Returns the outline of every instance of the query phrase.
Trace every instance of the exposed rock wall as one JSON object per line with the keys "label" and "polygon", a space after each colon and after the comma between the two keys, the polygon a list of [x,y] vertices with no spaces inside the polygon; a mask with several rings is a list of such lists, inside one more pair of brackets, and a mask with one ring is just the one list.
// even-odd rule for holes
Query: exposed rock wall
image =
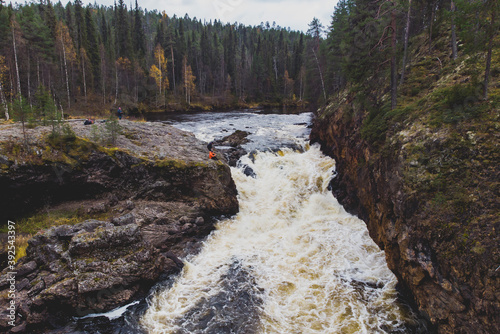
{"label": "exposed rock wall", "polygon": [[[193,135],[163,124],[123,122],[117,146],[111,148],[96,144],[87,139],[91,128],[74,122],[73,129],[79,137],[55,141],[47,140],[44,127],[32,130],[29,148],[19,145],[19,125],[11,125],[0,132],[1,163],[0,182],[2,189],[2,218],[14,220],[22,213],[33,213],[42,208],[46,210],[68,205],[85,213],[98,212],[106,221],[91,220],[72,226],[65,225],[38,232],[29,242],[26,256],[20,260],[14,268],[5,268],[0,275],[0,332],[40,332],[47,328],[56,328],[72,317],[110,310],[144,296],[159,279],[178,272],[183,265],[179,258],[196,251],[204,237],[214,228],[215,217],[234,214],[238,211],[237,192],[227,164],[224,160],[209,161],[206,144],[196,139]],[[11,326],[8,306],[13,299],[16,309],[15,326]],[[15,299],[7,298],[10,290],[15,291]],[[10,279],[9,272],[15,272],[15,281]]]}
{"label": "exposed rock wall", "polygon": [[[324,152],[336,160],[338,175],[333,181],[333,191],[339,202],[366,222],[370,235],[385,252],[389,268],[396,274],[404,291],[409,293],[424,316],[429,319],[433,327],[428,330],[440,333],[500,333],[500,276],[498,248],[498,194],[487,189],[495,184],[499,172],[491,165],[480,166],[475,171],[477,178],[484,178],[484,184],[480,182],[475,188],[447,187],[471,196],[484,196],[480,201],[465,202],[471,213],[462,208],[460,201],[439,201],[441,193],[422,190],[422,185],[434,185],[446,172],[444,168],[459,151],[469,158],[455,162],[447,180],[453,184],[453,173],[459,168],[468,168],[468,161],[476,160],[480,147],[471,148],[463,144],[467,139],[460,140],[461,149],[450,149],[448,145],[450,140],[445,134],[435,135],[427,131],[424,126],[409,125],[406,129],[389,137],[383,147],[373,147],[363,140],[361,133],[364,112],[346,103],[339,108],[323,110],[323,115],[315,120],[311,141],[320,143]],[[486,144],[496,137],[487,131],[480,135]],[[498,158],[498,150],[494,147],[487,153],[485,144],[483,153]],[[424,147],[425,153],[418,159],[413,156],[417,147]]]}

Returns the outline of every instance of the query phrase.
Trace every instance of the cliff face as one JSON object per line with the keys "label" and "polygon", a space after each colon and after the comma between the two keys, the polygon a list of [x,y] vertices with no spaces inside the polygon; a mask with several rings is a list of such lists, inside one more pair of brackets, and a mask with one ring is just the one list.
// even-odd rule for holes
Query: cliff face
{"label": "cliff face", "polygon": [[0,185],[4,190],[1,195],[0,200],[5,206],[0,215],[3,221],[24,215],[42,207],[70,201],[92,200],[98,198],[109,207],[109,204],[119,204],[129,200],[164,201],[193,201],[215,214],[234,212],[237,205],[235,188],[227,164],[209,160],[205,143],[197,140],[193,135],[160,123],[134,123],[121,120],[122,134],[117,137],[116,146],[111,148],[99,145],[90,140],[106,127],[104,123],[88,126],[83,125],[83,122],[72,122],[71,126],[77,137],[54,140],[47,139],[48,127],[39,127],[28,131],[28,137],[31,142],[28,146],[23,145],[22,134],[18,125],[4,125],[0,131]]}
{"label": "cliff face", "polygon": [[385,252],[389,268],[396,274],[404,290],[409,293],[424,316],[428,318],[437,333],[500,333],[500,279],[498,239],[499,218],[498,167],[499,156],[498,117],[494,111],[486,115],[483,120],[449,128],[431,129],[424,117],[393,123],[387,121],[387,136],[384,143],[370,143],[362,133],[366,126],[366,111],[356,107],[348,98],[321,111],[314,124],[310,140],[320,143],[324,152],[335,159],[338,173],[333,182],[333,191],[339,202],[366,222],[370,235]]}
{"label": "cliff face", "polygon": [[[235,214],[238,210],[237,193],[227,162],[209,160],[206,144],[196,139],[193,135],[160,123],[136,123],[121,121],[121,131],[113,148],[96,144],[88,139],[105,123],[93,127],[74,122],[71,127],[75,134],[54,140],[47,138],[47,128],[39,127],[28,131],[29,146],[22,143],[19,125],[6,125],[0,131],[0,181],[3,225],[9,220],[19,223],[20,217],[40,212],[51,212],[67,208],[75,209],[82,216],[99,215],[100,220],[90,220],[74,225],[62,225],[39,231],[29,242],[25,256],[12,268],[5,268],[0,275],[0,328],[2,332],[31,332],[45,328],[56,328],[72,317],[110,310],[145,295],[158,280],[180,270],[182,263],[178,258],[196,251],[202,239],[213,230],[216,216]],[[15,306],[15,327],[10,322],[8,306],[12,299]],[[9,291],[15,291],[15,299],[9,298]],[[15,280],[11,279],[9,272],[15,272]]]}

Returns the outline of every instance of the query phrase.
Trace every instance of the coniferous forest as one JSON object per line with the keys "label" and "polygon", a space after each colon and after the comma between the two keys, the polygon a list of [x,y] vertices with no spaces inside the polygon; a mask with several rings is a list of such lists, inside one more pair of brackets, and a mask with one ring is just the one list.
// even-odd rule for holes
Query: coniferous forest
{"label": "coniferous forest", "polygon": [[259,105],[303,107],[307,105],[311,109],[326,103],[346,88],[360,90],[356,100],[381,108],[387,101],[384,94],[390,94],[390,109],[397,107],[398,96],[417,94],[418,87],[406,81],[415,55],[426,51],[429,58],[445,67],[454,62],[472,59],[474,70],[470,90],[481,86],[481,98],[487,98],[491,75],[496,73],[492,57],[500,21],[497,17],[500,5],[498,1],[448,0],[339,0],[326,27],[316,19],[312,20],[306,33],[264,23],[253,27],[235,23],[223,23],[217,20],[205,22],[195,18],[170,16],[165,12],[143,10],[135,1],[135,8],[130,8],[121,0],[108,7],[96,4],[85,5],[79,0],[65,4],[42,0],[23,5],[7,6],[0,0],[0,100],[6,116],[35,105],[45,115],[49,110],[72,111],[101,110],[103,105],[113,109],[118,103],[130,110],[182,110],[195,107],[206,109]]}
{"label": "coniferous forest", "polygon": [[217,20],[204,22],[195,18],[170,16],[165,12],[143,10],[135,2],[135,8],[128,8],[122,0],[117,1],[115,6],[85,5],[79,0],[64,5],[60,2],[54,3],[49,0],[8,7],[0,0],[0,90],[2,107],[7,118],[18,109],[38,107],[36,110],[55,109],[64,111],[94,109],[120,104],[130,110],[182,110],[194,105],[203,108],[245,106],[258,104],[303,106],[314,97],[314,89],[306,85],[308,75],[317,77],[316,63],[306,62],[307,50],[315,42],[309,35],[267,23],[254,27],[237,24],[224,24]]}

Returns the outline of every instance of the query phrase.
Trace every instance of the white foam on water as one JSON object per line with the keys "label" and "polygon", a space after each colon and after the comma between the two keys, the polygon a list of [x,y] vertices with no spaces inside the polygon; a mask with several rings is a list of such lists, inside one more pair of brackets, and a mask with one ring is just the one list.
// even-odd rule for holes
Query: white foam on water
{"label": "white foam on water", "polygon": [[128,304],[121,307],[119,307],[108,312],[88,314],[88,315],[81,317],[76,318],[78,319],[82,319],[100,317],[106,317],[110,320],[114,320],[119,318],[126,312],[129,307],[134,305],[139,304],[140,301],[135,301],[133,302]]}
{"label": "white foam on water", "polygon": [[277,153],[258,153],[253,162],[246,156],[241,162],[251,167],[256,174],[255,178],[245,176],[240,169],[232,168],[239,195],[240,211],[235,217],[219,222],[216,229],[206,241],[200,254],[188,260],[182,273],[170,289],[158,293],[153,299],[149,308],[142,319],[142,325],[151,333],[172,333],[179,330],[177,321],[195,304],[220,292],[221,279],[236,258],[254,278],[263,302],[260,306],[260,333],[384,333],[397,330],[408,320],[397,304],[395,286],[397,280],[387,267],[384,254],[370,238],[364,222],[347,213],[327,189],[335,167],[334,161],[321,153],[318,146],[307,147],[306,151],[301,153],[286,149]]}

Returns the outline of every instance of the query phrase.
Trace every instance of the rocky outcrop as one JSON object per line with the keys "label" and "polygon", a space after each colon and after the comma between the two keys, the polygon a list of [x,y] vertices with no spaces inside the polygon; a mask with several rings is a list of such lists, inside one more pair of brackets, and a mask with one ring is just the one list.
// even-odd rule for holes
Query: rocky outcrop
{"label": "rocky outcrop", "polygon": [[235,132],[219,140],[214,141],[215,145],[219,146],[219,150],[223,153],[228,162],[230,166],[236,166],[237,162],[240,158],[248,153],[245,149],[242,148],[242,145],[248,142],[247,136],[251,134],[245,131],[237,130]]}
{"label": "rocky outcrop", "polygon": [[498,168],[491,161],[499,158],[497,145],[487,144],[498,141],[498,136],[485,125],[478,126],[472,137],[466,130],[457,131],[459,138],[444,129],[433,133],[423,124],[414,119],[412,123],[399,124],[399,129],[389,129],[384,143],[370,143],[361,135],[365,114],[363,110],[358,110],[346,101],[342,104],[326,108],[316,120],[311,136],[312,141],[319,142],[324,152],[335,159],[338,173],[332,184],[334,194],[345,207],[365,221],[372,238],[385,251],[388,266],[398,277],[402,290],[413,299],[421,312],[432,323],[429,331],[441,333],[500,333],[500,278],[498,240],[499,217],[498,212],[498,191],[493,190],[498,179]]}
{"label": "rocky outcrop", "polygon": [[[62,137],[56,141],[47,138],[42,127],[31,130],[29,147],[19,143],[19,127],[11,124],[1,131],[1,157],[0,184],[3,191],[1,201],[6,206],[2,216],[14,221],[21,213],[30,214],[43,207],[47,211],[67,206],[78,209],[82,216],[95,215],[106,219],[90,220],[71,226],[65,225],[39,231],[29,242],[26,255],[12,268],[5,268],[0,276],[0,331],[5,332],[35,332],[63,325],[67,319],[92,313],[108,311],[142,297],[159,280],[179,271],[182,266],[181,258],[198,250],[202,241],[213,229],[217,216],[235,214],[238,209],[235,186],[225,159],[210,161],[205,143],[197,140],[193,135],[163,124],[147,123],[135,123],[124,121],[116,147],[105,147],[90,140],[93,129],[78,122],[71,126],[77,136]],[[10,322],[9,305],[14,300],[15,327]],[[15,291],[15,298],[10,298],[9,291]],[[15,280],[10,279],[14,271]]]}
{"label": "rocky outcrop", "polygon": [[[224,213],[234,213],[237,209],[236,190],[230,175],[230,171],[224,160],[209,161],[206,144],[196,139],[193,135],[159,123],[136,123],[123,121],[121,134],[115,147],[109,148],[96,144],[92,140],[92,127],[83,125],[79,122],[72,125],[77,137],[64,138],[57,141],[45,140],[43,129],[36,128],[30,135],[33,141],[28,147],[21,144],[20,133],[16,125],[4,126],[0,133],[0,153],[4,158],[0,171],[0,187],[5,190],[0,195],[0,200],[6,207],[0,214],[3,222],[46,206],[53,206],[62,202],[75,201],[100,198],[102,204],[108,207],[131,200],[168,201],[193,202],[205,209],[204,214],[209,216]],[[104,123],[92,126],[104,127]]]}
{"label": "rocky outcrop", "polygon": [[[1,327],[18,332],[23,331],[34,332],[48,326],[57,327],[73,316],[80,317],[92,313],[102,312],[122,305],[146,293],[153,283],[157,281],[161,275],[166,275],[178,272],[180,268],[178,264],[165,256],[145,241],[138,225],[133,223],[120,227],[108,222],[88,221],[77,225],[55,227],[37,235],[29,242],[28,254],[15,268],[15,300],[17,308],[15,326],[9,326],[4,319],[9,319],[5,313],[9,300],[3,299],[0,305],[3,313]],[[10,284],[8,275],[2,275],[0,279],[0,289],[5,290]]]}

